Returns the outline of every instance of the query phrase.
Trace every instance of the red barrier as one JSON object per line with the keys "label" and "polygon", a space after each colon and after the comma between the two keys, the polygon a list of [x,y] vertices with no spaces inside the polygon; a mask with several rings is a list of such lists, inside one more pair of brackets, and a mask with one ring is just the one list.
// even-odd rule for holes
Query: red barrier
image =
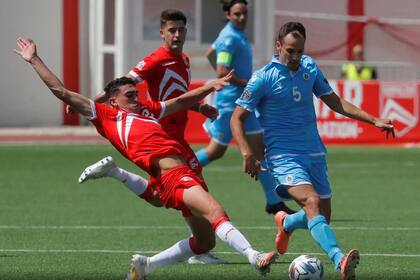
{"label": "red barrier", "polygon": [[[420,130],[419,117],[420,105],[419,101],[420,97],[420,82],[396,82],[374,81],[367,82],[351,81],[343,81],[331,80],[330,84],[337,94],[369,113],[375,116],[392,119],[396,130],[396,139],[386,140],[384,133],[372,126],[358,121],[352,120],[332,111],[322,102],[314,97],[314,103],[317,114],[318,126],[319,132],[325,143],[336,144],[394,144],[403,143],[420,142]],[[186,130],[186,140],[191,143],[200,144],[208,143],[209,139],[201,126],[205,119],[201,114],[193,112],[189,112],[189,121]],[[195,88],[202,85],[205,81],[196,81],[191,83],[191,88]],[[144,97],[145,87],[141,86],[139,89]],[[209,96],[208,100],[211,100],[213,96]]]}

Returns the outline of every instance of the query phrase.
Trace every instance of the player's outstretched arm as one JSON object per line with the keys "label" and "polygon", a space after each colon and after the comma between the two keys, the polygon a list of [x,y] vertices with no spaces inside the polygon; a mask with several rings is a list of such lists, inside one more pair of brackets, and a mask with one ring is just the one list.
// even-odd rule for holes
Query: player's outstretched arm
{"label": "player's outstretched arm", "polygon": [[91,112],[90,103],[89,99],[77,93],[70,91],[64,87],[63,83],[59,80],[55,74],[48,68],[37,54],[36,45],[31,39],[27,39],[20,37],[17,40],[18,49],[14,49],[14,52],[20,56],[26,61],[31,64],[33,68],[37,73],[42,80],[56,97],[73,107],[76,111],[82,114],[88,116],[92,116]]}
{"label": "player's outstretched arm", "polygon": [[395,138],[394,128],[391,119],[382,119],[374,117],[351,103],[340,97],[337,94],[333,93],[328,95],[321,96],[322,101],[330,108],[334,111],[339,113],[350,118],[365,122],[374,125],[384,131],[386,132],[387,139],[390,134]]}
{"label": "player's outstretched arm", "polygon": [[249,116],[250,112],[240,106],[236,106],[230,121],[232,132],[234,138],[237,143],[243,158],[243,168],[244,172],[248,174],[257,180],[258,178],[258,173],[261,169],[260,162],[257,160],[249,143],[247,140],[244,127],[244,123],[247,117]]}
{"label": "player's outstretched arm", "polygon": [[210,82],[196,89],[187,92],[187,93],[183,94],[176,98],[165,101],[166,109],[163,116],[164,117],[166,116],[182,110],[188,109],[193,106],[213,91],[222,89],[225,86],[230,84],[229,82],[233,75],[233,71],[230,71],[227,75],[219,79]]}

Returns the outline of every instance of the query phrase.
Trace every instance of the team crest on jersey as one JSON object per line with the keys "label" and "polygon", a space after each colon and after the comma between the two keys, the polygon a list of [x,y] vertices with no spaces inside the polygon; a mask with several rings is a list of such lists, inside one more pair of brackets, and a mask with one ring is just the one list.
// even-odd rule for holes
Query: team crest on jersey
{"label": "team crest on jersey", "polygon": [[416,83],[409,82],[405,83],[397,82],[382,82],[380,86],[380,114],[381,118],[391,119],[393,122],[395,133],[397,137],[402,137],[411,131],[418,124],[420,107],[419,96]]}
{"label": "team crest on jersey", "polygon": [[187,68],[190,68],[189,60],[188,57],[184,57],[183,59],[185,64]]}
{"label": "team crest on jersey", "polygon": [[141,111],[141,115],[148,117],[154,117],[154,116],[147,108],[143,108]]}
{"label": "team crest on jersey", "polygon": [[198,168],[199,164],[197,159],[196,158],[192,158],[189,162],[190,167],[194,170]]}
{"label": "team crest on jersey", "polygon": [[251,96],[251,92],[247,90],[245,90],[242,94],[241,99],[246,100],[248,100]]}
{"label": "team crest on jersey", "polygon": [[140,61],[136,66],[136,68],[138,68],[140,70],[144,67],[146,63],[145,62],[144,60]]}
{"label": "team crest on jersey", "polygon": [[307,79],[308,81],[310,77],[309,73],[303,73],[303,79],[307,81]]}

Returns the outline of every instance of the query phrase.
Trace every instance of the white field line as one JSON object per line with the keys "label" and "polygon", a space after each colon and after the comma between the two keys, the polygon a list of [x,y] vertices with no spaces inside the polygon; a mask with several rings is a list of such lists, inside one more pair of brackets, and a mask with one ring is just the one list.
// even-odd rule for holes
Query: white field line
{"label": "white field line", "polygon": [[[184,229],[188,227],[186,226],[169,225],[165,226],[142,225],[136,226],[105,226],[83,225],[66,225],[68,226],[60,225],[53,226],[43,225],[0,225],[0,230],[150,230],[173,229]],[[420,231],[420,227],[373,227],[357,226],[353,227],[349,226],[333,226],[332,229],[340,231],[341,230],[348,230],[371,231]],[[273,226],[238,226],[237,225],[238,229],[247,230],[274,230],[277,228]]]}
{"label": "white field line", "polygon": [[[110,250],[104,249],[100,250],[96,249],[82,249],[78,250],[66,249],[0,249],[0,253],[39,253],[43,254],[60,253],[71,253],[94,254],[131,254],[135,253],[142,254],[155,254],[160,251],[139,251],[117,250]],[[420,254],[406,254],[384,253],[361,253],[361,256],[374,257],[394,257],[415,258],[419,258]],[[303,254],[318,255],[322,256],[326,254],[311,252],[313,253],[303,252],[290,252],[285,255],[301,255]],[[239,255],[235,252],[216,251],[215,254],[230,255]]]}

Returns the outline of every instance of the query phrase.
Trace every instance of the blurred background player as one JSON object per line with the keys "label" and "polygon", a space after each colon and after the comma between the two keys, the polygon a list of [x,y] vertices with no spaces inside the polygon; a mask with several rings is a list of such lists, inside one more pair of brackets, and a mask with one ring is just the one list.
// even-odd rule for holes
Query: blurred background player
{"label": "blurred background player", "polygon": [[376,67],[372,65],[369,65],[364,62],[364,51],[362,45],[358,44],[352,48],[352,59],[353,63],[347,63],[343,65],[342,64],[341,78],[348,80],[359,80],[363,81],[370,80],[375,80],[378,78],[377,75]]}
{"label": "blurred background player", "polygon": [[249,115],[257,108],[261,116],[261,123],[264,130],[264,142],[267,148],[266,155],[269,167],[279,185],[276,190],[281,194],[289,194],[303,209],[291,216],[282,211],[275,214],[275,220],[278,227],[278,234],[275,241],[278,252],[284,254],[287,250],[290,235],[297,228],[309,229],[312,237],[334,263],[336,269],[341,271],[342,279],[355,279],[355,269],[359,260],[359,252],[353,248],[346,256],[341,250],[329,225],[331,214],[331,190],[327,174],[326,149],[318,133],[313,99],[313,95],[320,99],[332,110],[345,116],[374,125],[389,134],[394,132],[391,120],[375,118],[341,98],[335,93],[313,59],[303,54],[307,35],[304,26],[297,22],[290,22],[281,26],[276,43],[277,53],[267,65],[254,73],[241,97],[236,101],[237,106],[231,120],[233,133],[241,151],[246,171],[252,177],[257,176],[261,166],[254,156],[250,143],[245,135],[244,123]]}
{"label": "blurred background player", "polygon": [[[242,94],[243,90],[252,74],[252,49],[246,34],[245,29],[248,16],[247,1],[243,0],[222,0],[223,10],[226,16],[227,22],[225,26],[220,32],[217,38],[206,54],[207,58],[214,69],[218,78],[224,76],[234,68],[235,72],[230,85],[215,93],[214,104],[220,113],[216,120],[207,119],[203,126],[210,137],[210,143],[204,148],[196,152],[196,155],[201,165],[205,166],[212,161],[222,157],[225,153],[232,139],[232,134],[230,126],[230,121],[232,113],[235,107],[235,100]],[[294,211],[288,208],[274,192],[275,184],[274,177],[264,168],[258,176],[263,188],[266,199],[266,208],[267,213],[274,214],[281,210],[285,211],[288,213],[294,213]],[[262,164],[264,166],[265,162],[263,158],[264,151],[263,138],[263,131],[254,113],[247,118],[245,124],[246,134],[251,146],[254,150],[254,154]]]}
{"label": "blurred background player", "polygon": [[[163,41],[162,45],[148,56],[139,62],[126,76],[138,83],[145,82],[147,86],[150,99],[154,101],[163,101],[178,97],[188,91],[191,77],[189,59],[187,55],[183,53],[183,47],[185,42],[187,31],[186,27],[187,19],[182,11],[169,9],[162,11],[160,19],[160,35]],[[149,181],[138,175],[117,167],[111,156],[105,158],[86,168],[79,179],[81,183],[91,178],[112,177],[122,182],[132,191],[138,195],[138,186],[148,184],[149,191],[140,197],[145,199],[155,206],[159,206],[159,199],[152,190],[156,188],[153,178]],[[185,128],[188,120],[188,110],[183,110],[161,119],[159,122],[167,133],[184,147],[186,152],[185,156],[189,165],[200,177],[202,168],[196,157],[194,152],[186,141],[184,137]],[[213,264],[225,263],[227,262],[216,257],[210,253],[207,253],[202,255],[193,257],[188,263]],[[208,118],[213,119],[217,117],[217,109],[209,105],[198,103],[191,108],[195,111],[200,112]],[[103,92],[95,97],[95,101],[106,102],[106,97],[105,92]]]}
{"label": "blurred background player", "polygon": [[[13,50],[30,64],[42,80],[57,98],[72,106],[74,110],[86,117],[94,124],[98,132],[112,144],[120,153],[157,180],[159,195],[165,207],[176,209],[182,213],[193,234],[188,238],[181,240],[171,247],[151,257],[134,254],[126,280],[141,280],[158,268],[164,266],[174,264],[185,260],[189,257],[212,249],[215,245],[215,234],[243,256],[264,276],[270,271],[270,266],[278,256],[277,252],[261,253],[255,250],[237,228],[233,226],[223,208],[214,197],[209,194],[205,183],[188,165],[184,156],[184,147],[167,134],[157,120],[158,119],[191,107],[213,91],[227,85],[231,75],[226,76],[176,98],[163,102],[139,102],[138,97],[138,92],[132,79],[124,77],[113,80],[105,88],[109,105],[95,102],[82,95],[65,88],[63,84],[57,77],[43,62],[37,54],[35,42],[24,38],[18,38],[17,42],[18,50]],[[126,135],[120,128],[125,129]]]}

